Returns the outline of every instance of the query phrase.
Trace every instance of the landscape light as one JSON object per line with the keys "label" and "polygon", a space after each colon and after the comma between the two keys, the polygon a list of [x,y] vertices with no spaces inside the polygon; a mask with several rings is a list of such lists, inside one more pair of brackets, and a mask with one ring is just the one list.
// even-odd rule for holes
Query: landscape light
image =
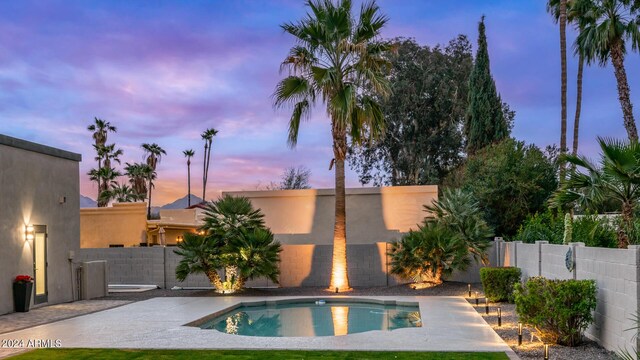
{"label": "landscape light", "polygon": [[27,241],[30,241],[34,239],[34,229],[33,225],[29,225],[25,226],[25,237]]}
{"label": "landscape light", "polygon": [[475,291],[475,301],[477,307],[479,304],[479,295],[478,291]]}
{"label": "landscape light", "polygon": [[498,321],[498,325],[500,328],[501,324],[501,308],[499,305],[497,308]]}
{"label": "landscape light", "polygon": [[518,346],[521,346],[522,344],[522,340],[523,326],[522,322],[518,322]]}
{"label": "landscape light", "polygon": [[336,287],[335,289],[335,293],[339,293],[339,287]]}
{"label": "landscape light", "polygon": [[544,346],[544,360],[549,360],[549,344],[545,343]]}
{"label": "landscape light", "polygon": [[489,301],[487,297],[485,297],[485,309],[486,315],[489,315]]}
{"label": "landscape light", "polygon": [[471,298],[471,284],[468,284],[468,297]]}

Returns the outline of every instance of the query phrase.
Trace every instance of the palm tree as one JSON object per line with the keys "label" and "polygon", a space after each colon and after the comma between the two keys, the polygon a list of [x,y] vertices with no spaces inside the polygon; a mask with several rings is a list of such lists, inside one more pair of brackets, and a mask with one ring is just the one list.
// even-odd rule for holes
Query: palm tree
{"label": "palm tree", "polygon": [[[99,169],[91,169],[88,173],[91,181],[100,182],[102,187],[111,186],[117,183],[117,178],[122,175],[122,174],[113,168],[107,167],[103,167]],[[104,189],[101,189],[97,199],[98,207],[103,207],[107,206],[111,198],[102,194],[108,191],[108,187]]]}
{"label": "palm tree", "polygon": [[195,154],[194,150],[190,149],[191,150],[185,150],[184,149],[183,154],[187,159],[188,179],[188,207],[192,206],[191,205],[191,200],[190,179],[190,171],[191,159],[194,155]]}
{"label": "palm tree", "polygon": [[105,145],[97,147],[94,144],[95,150],[96,148],[97,155],[95,159],[99,161],[103,161],[103,167],[111,167],[111,161],[114,161],[121,165],[120,158],[123,154],[123,149],[115,149],[115,144],[111,144],[109,145]]}
{"label": "palm tree", "polygon": [[470,263],[466,246],[460,235],[439,221],[430,221],[425,223],[416,231],[412,230],[399,241],[392,243],[390,264],[392,273],[406,279],[411,279],[417,283],[425,281],[441,285],[443,276],[449,275],[456,269],[463,270],[467,268]]}
{"label": "palm tree", "polygon": [[626,53],[626,40],[631,39],[633,47],[636,50],[640,42],[640,32],[637,21],[637,10],[631,6],[631,0],[575,0],[580,13],[579,24],[583,26],[576,40],[577,51],[584,56],[588,65],[597,62],[603,67],[611,58],[617,83],[618,94],[623,114],[625,127],[630,141],[638,141],[638,134],[633,114],[633,109],[630,97],[630,90],[624,65],[624,57]]}
{"label": "palm tree", "polygon": [[[156,170],[158,164],[161,160],[162,155],[166,155],[166,151],[157,144],[155,143],[149,144],[145,144],[147,143],[141,145],[146,157],[146,162],[148,166],[152,169],[154,174]],[[154,188],[153,180],[150,176],[148,179],[148,193],[149,191],[148,200],[148,211],[147,216],[150,220],[151,216],[151,204],[152,196],[151,198],[152,190],[153,186]]]}
{"label": "palm tree", "polygon": [[148,191],[147,186],[147,182],[152,182],[156,179],[156,174],[150,166],[144,163],[126,163],[125,170],[125,175],[129,177],[129,182],[137,196],[137,200],[142,201],[146,199]]}
{"label": "palm tree", "polygon": [[102,200],[108,202],[113,200],[119,203],[123,203],[134,202],[138,200],[138,195],[133,188],[125,184],[112,184],[110,189],[103,191],[100,196]]}
{"label": "palm tree", "polygon": [[217,135],[218,131],[213,128],[209,128],[204,131],[201,135],[202,139],[205,141],[204,148],[203,173],[203,195],[202,197],[203,201],[206,201],[206,187],[208,180],[208,175],[210,159],[213,137]]}
{"label": "palm tree", "polygon": [[[440,222],[458,234],[476,261],[481,261],[484,265],[488,265],[489,261],[486,251],[490,245],[489,239],[493,236],[493,232],[483,218],[482,210],[479,203],[470,192],[467,192],[460,189],[444,189],[442,195],[438,200],[434,200],[431,205],[424,205],[425,211],[435,216],[435,220]],[[434,221],[427,217],[426,221]]]}
{"label": "palm tree", "polygon": [[391,90],[385,74],[390,65],[384,56],[391,46],[378,41],[380,31],[388,20],[374,1],[363,3],[357,20],[352,15],[352,5],[350,0],[340,0],[337,4],[330,0],[308,0],[306,4],[310,10],[302,20],[281,25],[283,30],[294,37],[296,42],[281,65],[282,70],[288,70],[288,75],[278,83],[273,95],[275,108],[292,105],[292,113],[289,123],[288,143],[292,148],[297,144],[300,122],[310,116],[311,107],[317,100],[322,102],[331,121],[334,157],[329,168],[335,164],[335,216],[332,269],[330,287],[345,290],[350,288],[347,271],[346,246],[345,179],[344,163],[348,147],[348,135],[353,143],[359,143],[366,137],[373,139],[379,138],[384,130],[384,120],[380,105],[375,98],[379,96],[387,96]]}
{"label": "palm tree", "polygon": [[[567,0],[550,0],[547,4],[547,11],[551,13],[554,17],[555,21],[559,23],[560,37],[561,78],[561,126],[560,149],[560,153],[563,154],[567,151],[567,143],[566,139],[567,131],[567,70],[566,47],[566,34],[567,12]],[[562,162],[560,165],[561,179],[564,175],[564,165]]]}
{"label": "palm tree", "polygon": [[618,248],[626,248],[629,243],[629,233],[633,228],[636,206],[640,198],[640,144],[634,141],[628,142],[609,139],[597,138],[602,152],[600,166],[596,165],[583,156],[565,155],[565,160],[583,171],[572,170],[567,178],[550,199],[550,203],[555,207],[562,208],[569,206],[580,206],[584,208],[592,208],[606,200],[613,200],[620,204],[622,221],[618,231]]}
{"label": "palm tree", "polygon": [[[92,137],[94,140],[94,147],[96,151],[101,148],[106,144],[109,132],[116,132],[117,128],[109,123],[110,122],[94,117],[94,124],[89,125],[86,130],[93,132]],[[100,179],[98,177],[97,181],[98,189],[98,198],[103,187],[101,187]],[[96,160],[98,161],[98,170],[102,168],[101,158],[97,156]]]}

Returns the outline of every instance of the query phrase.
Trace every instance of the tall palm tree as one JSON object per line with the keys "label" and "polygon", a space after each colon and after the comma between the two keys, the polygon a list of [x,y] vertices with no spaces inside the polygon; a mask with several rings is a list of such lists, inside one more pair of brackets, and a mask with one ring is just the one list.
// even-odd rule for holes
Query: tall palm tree
{"label": "tall palm tree", "polygon": [[632,5],[632,0],[575,0],[577,8],[581,9],[579,22],[583,27],[576,40],[577,51],[583,54],[588,65],[597,62],[603,67],[611,59],[616,79],[619,99],[623,113],[624,123],[629,140],[638,141],[638,134],[633,113],[633,108],[630,96],[630,90],[624,65],[624,57],[626,53],[626,41],[630,39],[634,49],[637,49],[640,39],[640,32],[637,21],[638,12]]}
{"label": "tall palm tree", "polygon": [[137,200],[142,201],[146,199],[148,191],[147,184],[150,180],[152,182],[156,177],[155,171],[148,165],[144,163],[126,163],[125,170],[125,175],[129,177],[129,182],[137,196]]}
{"label": "tall palm tree", "polygon": [[195,154],[194,150],[190,149],[189,150],[185,150],[184,149],[183,154],[187,159],[188,179],[188,207],[192,206],[191,205],[191,200],[190,179],[190,171],[191,159],[194,155]]}
{"label": "tall palm tree", "polygon": [[347,271],[346,246],[345,179],[344,163],[347,151],[348,135],[355,144],[367,137],[374,139],[380,137],[384,130],[383,112],[375,97],[388,95],[392,91],[385,75],[390,65],[384,56],[391,47],[379,41],[380,31],[388,20],[374,1],[364,3],[357,17],[352,16],[352,4],[350,0],[341,0],[336,3],[331,0],[309,0],[305,3],[310,10],[302,20],[281,25],[283,30],[294,37],[296,42],[281,65],[281,70],[288,70],[288,75],[278,83],[273,95],[275,108],[292,105],[292,113],[289,123],[288,143],[292,147],[296,146],[301,121],[309,118],[312,105],[317,101],[324,104],[331,123],[334,158],[331,162],[330,169],[335,165],[335,215],[332,268],[330,289],[346,290],[350,288]]}
{"label": "tall palm tree", "polygon": [[[563,154],[567,151],[567,69],[566,46],[566,35],[567,13],[567,0],[550,0],[547,4],[547,11],[553,15],[555,20],[559,23],[560,39],[561,76],[561,125],[560,148],[560,153]],[[564,163],[560,163],[560,168],[561,178],[564,178]]]}
{"label": "tall palm tree", "polygon": [[[572,149],[572,155],[577,155],[579,140],[579,128],[581,112],[583,78],[584,62],[585,62],[584,55],[574,42],[574,55],[578,55],[578,67],[576,79],[576,103],[574,119]],[[567,0],[566,3],[567,22],[573,24],[579,34],[584,26],[583,16],[581,14],[582,9],[576,0]],[[560,4],[561,0],[549,0],[547,6],[548,13],[551,13],[557,23],[560,17]]]}
{"label": "tall palm tree", "polygon": [[213,137],[217,135],[218,131],[213,128],[209,128],[204,131],[201,135],[202,139],[205,141],[204,148],[203,173],[203,195],[202,197],[203,201],[206,201],[206,188],[208,180],[208,175],[210,160]]}
{"label": "tall palm tree", "polygon": [[[148,166],[152,169],[154,174],[156,171],[157,165],[161,160],[162,155],[166,155],[166,151],[157,144],[155,143],[149,144],[145,144],[147,143],[141,145],[146,157],[146,162]],[[152,188],[154,187],[153,180],[150,176],[148,179],[148,211],[147,216],[150,220],[151,216],[151,212]]]}
{"label": "tall palm tree", "polygon": [[609,139],[597,138],[601,149],[602,157],[599,166],[593,163],[583,156],[565,155],[565,160],[581,170],[572,170],[562,185],[553,195],[550,200],[551,204],[559,208],[578,205],[587,208],[592,208],[596,205],[606,200],[620,203],[622,222],[618,232],[618,246],[625,249],[629,243],[629,231],[632,230],[637,205],[640,200],[640,144],[635,141],[628,142]]}
{"label": "tall palm tree", "polygon": [[[106,144],[109,132],[117,132],[117,128],[109,123],[110,122],[94,117],[94,123],[88,126],[87,130],[93,132],[92,137],[94,140],[94,147],[96,151],[101,148]],[[104,187],[101,187],[100,178],[97,179],[98,191],[98,198],[100,193]],[[98,156],[96,159],[98,162],[98,170],[102,168],[102,158]]]}

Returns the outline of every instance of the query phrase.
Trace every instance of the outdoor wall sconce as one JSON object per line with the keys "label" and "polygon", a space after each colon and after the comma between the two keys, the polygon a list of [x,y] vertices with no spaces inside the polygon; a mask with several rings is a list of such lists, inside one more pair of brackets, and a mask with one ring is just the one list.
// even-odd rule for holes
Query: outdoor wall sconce
{"label": "outdoor wall sconce", "polygon": [[471,298],[471,284],[468,284],[468,297]]}
{"label": "outdoor wall sconce", "polygon": [[498,322],[498,326],[500,327],[502,322],[501,319],[501,308],[499,305],[497,308]]}
{"label": "outdoor wall sconce", "polygon": [[180,243],[184,240],[183,236],[178,236],[176,240],[179,244]]}
{"label": "outdoor wall sconce", "polygon": [[477,307],[479,304],[479,292],[477,291],[475,291],[475,301]]}
{"label": "outdoor wall sconce", "polygon": [[546,344],[545,342],[544,347],[544,360],[549,360],[549,344]]}
{"label": "outdoor wall sconce", "polygon": [[33,225],[26,225],[25,228],[25,237],[26,241],[32,241],[34,238],[34,229]]}
{"label": "outdoor wall sconce", "polygon": [[489,315],[489,301],[487,297],[485,297],[485,309],[486,315]]}
{"label": "outdoor wall sconce", "polygon": [[518,322],[518,346],[521,346],[522,344],[522,340],[523,326],[522,322]]}

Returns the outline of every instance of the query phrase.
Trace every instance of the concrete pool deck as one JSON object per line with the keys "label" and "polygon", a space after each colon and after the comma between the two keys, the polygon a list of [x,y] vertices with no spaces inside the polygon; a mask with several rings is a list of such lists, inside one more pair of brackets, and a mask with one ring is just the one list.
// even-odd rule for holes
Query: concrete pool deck
{"label": "concrete pool deck", "polygon": [[155,298],[103,311],[0,335],[0,340],[60,340],[61,347],[110,348],[203,349],[276,349],[406,351],[475,351],[504,352],[513,358],[517,358],[513,352],[463,297],[372,296],[361,297],[335,296],[331,298],[361,298],[419,303],[423,326],[418,328],[406,328],[389,331],[373,331],[342,336],[314,337],[254,337],[233,335],[184,325],[226,308],[239,302],[270,301],[295,298],[319,298],[315,297],[189,297]]}

